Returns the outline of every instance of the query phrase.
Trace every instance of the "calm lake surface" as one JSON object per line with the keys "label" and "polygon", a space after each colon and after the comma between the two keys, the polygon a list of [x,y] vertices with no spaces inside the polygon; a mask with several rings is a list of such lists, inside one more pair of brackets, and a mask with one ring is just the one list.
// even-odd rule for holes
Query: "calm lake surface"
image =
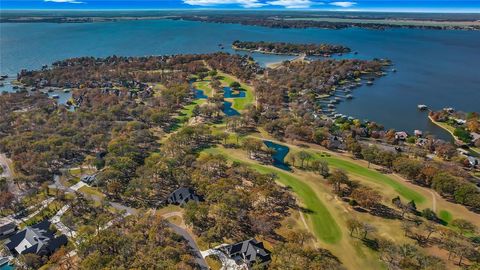
{"label": "calm lake surface", "polygon": [[[337,108],[338,112],[351,116],[378,122],[389,128],[411,132],[415,129],[425,130],[443,138],[449,138],[448,134],[428,122],[426,113],[418,112],[416,108],[417,104],[425,104],[434,110],[449,106],[464,111],[480,111],[480,32],[466,31],[443,31],[410,29],[372,30],[353,28],[341,30],[307,29],[273,29],[260,27],[196,22],[163,20],[152,21],[131,21],[96,23],[55,24],[51,23],[12,23],[0,24],[0,73],[14,75],[22,68],[36,69],[46,64],[69,57],[88,56],[102,57],[114,54],[118,55],[133,56],[190,53],[208,53],[220,50],[217,44],[224,44],[225,51],[232,52],[230,45],[235,39],[250,40],[281,41],[303,43],[320,43],[325,42],[346,45],[359,54],[343,56],[363,59],[388,58],[392,60],[397,71],[375,81],[375,85],[360,87],[353,91],[354,100],[340,103]],[[263,65],[287,59],[291,57],[254,54],[254,58]]]}

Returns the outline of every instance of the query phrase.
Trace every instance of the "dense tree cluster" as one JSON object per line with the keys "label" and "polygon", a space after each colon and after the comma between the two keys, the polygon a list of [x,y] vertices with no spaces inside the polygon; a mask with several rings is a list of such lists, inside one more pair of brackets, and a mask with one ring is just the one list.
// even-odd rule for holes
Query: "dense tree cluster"
{"label": "dense tree cluster", "polygon": [[194,231],[209,243],[221,243],[225,241],[238,241],[255,235],[270,238],[276,237],[275,229],[280,226],[280,222],[288,212],[287,210],[295,204],[293,199],[286,189],[275,184],[275,175],[263,175],[243,165],[235,163],[230,166],[223,156],[213,155],[206,155],[196,161],[194,170],[192,174],[192,182],[200,194],[204,195],[205,201],[200,203],[190,203],[186,206],[185,219],[187,223],[193,225]]}
{"label": "dense tree cluster", "polygon": [[87,232],[80,236],[83,239],[78,248],[78,254],[80,259],[79,268],[87,270],[96,269],[198,269],[187,243],[181,236],[176,234],[169,228],[168,223],[158,215],[152,214],[140,214],[142,215],[128,217],[123,221],[95,234],[91,234]]}
{"label": "dense tree cluster", "polygon": [[[106,93],[99,89],[79,89],[73,96],[83,102],[73,113],[62,106],[58,106],[52,101],[43,95],[37,94],[18,93],[4,94],[0,96],[0,104],[4,107],[19,107],[16,111],[6,114],[0,121],[1,133],[5,135],[0,139],[0,151],[8,154],[11,158],[20,183],[41,182],[48,180],[63,166],[84,160],[87,155],[102,157],[102,153],[108,152],[106,162],[111,165],[117,161],[143,163],[143,159],[153,150],[156,144],[155,137],[150,129],[155,128],[166,129],[175,123],[173,113],[185,102],[184,98],[172,100],[167,91],[162,95],[143,99],[139,102],[128,95],[126,90],[122,90],[117,93]],[[181,95],[180,87],[173,87],[172,91],[177,96]],[[20,106],[16,105],[24,99],[32,103]],[[124,158],[115,160],[113,155]],[[122,176],[128,176],[128,172],[124,171]]]}
{"label": "dense tree cluster", "polygon": [[[99,174],[100,185],[105,188],[108,194],[124,201],[129,201],[137,205],[144,206],[158,205],[164,203],[167,197],[172,191],[181,186],[189,186],[192,180],[190,176],[194,162],[197,156],[197,151],[210,146],[217,141],[217,138],[211,134],[211,130],[207,126],[201,125],[196,126],[186,127],[181,129],[165,141],[158,152],[153,153],[143,161],[141,165],[128,157],[135,156],[135,152],[124,152],[110,151],[107,155],[107,168]],[[123,146],[119,148],[123,151],[129,149],[135,150],[127,141]],[[113,160],[109,162],[114,154]]]}
{"label": "dense tree cluster", "polygon": [[395,171],[416,184],[435,189],[441,195],[451,200],[469,207],[474,211],[480,211],[480,192],[476,186],[468,180],[471,176],[460,168],[460,167],[451,163],[432,161],[427,161],[420,159],[409,157],[408,156],[381,150],[375,146],[370,147],[363,147],[360,156],[369,162],[384,166]]}
{"label": "dense tree cluster", "polygon": [[308,56],[316,56],[342,53],[346,53],[351,52],[349,48],[340,45],[324,44],[299,44],[280,42],[266,42],[262,41],[258,42],[241,41],[237,40],[232,43],[233,49],[239,50],[258,51],[264,53],[284,54],[291,55],[297,55],[304,54]]}

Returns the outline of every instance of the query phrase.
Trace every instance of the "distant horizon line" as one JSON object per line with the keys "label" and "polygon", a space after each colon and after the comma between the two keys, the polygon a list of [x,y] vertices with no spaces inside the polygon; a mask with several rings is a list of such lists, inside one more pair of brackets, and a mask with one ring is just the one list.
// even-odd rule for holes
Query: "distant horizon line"
{"label": "distant horizon line", "polygon": [[253,9],[231,8],[137,8],[109,8],[87,9],[76,8],[76,9],[65,8],[55,9],[41,8],[43,9],[33,8],[30,9],[26,8],[12,8],[4,9],[0,8],[0,12],[11,11],[68,11],[77,12],[100,11],[179,11],[190,10],[203,11],[243,11],[247,12],[256,11],[266,11],[289,12],[317,12],[321,11],[328,12],[337,12],[341,13],[352,12],[393,13],[421,13],[444,14],[480,14],[480,9],[471,9],[473,10],[465,9],[459,10],[451,9],[447,10],[439,9],[340,9],[289,9],[269,8]]}

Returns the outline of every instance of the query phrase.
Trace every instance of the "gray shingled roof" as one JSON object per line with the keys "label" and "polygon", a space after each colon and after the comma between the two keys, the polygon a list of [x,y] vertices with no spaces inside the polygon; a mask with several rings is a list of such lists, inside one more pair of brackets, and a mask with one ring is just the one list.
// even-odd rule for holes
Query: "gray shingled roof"
{"label": "gray shingled roof", "polygon": [[224,248],[227,256],[234,260],[238,263],[242,263],[246,262],[247,264],[251,264],[256,262],[259,263],[270,261],[270,252],[266,249],[264,247],[262,242],[259,242],[255,239],[250,239],[245,241],[226,246]]}
{"label": "gray shingled roof", "polygon": [[55,237],[54,233],[50,229],[51,223],[46,220],[34,225],[29,226],[13,235],[8,239],[6,243],[6,247],[15,254],[25,254],[29,253],[42,254],[49,254],[53,252],[61,246],[66,244],[68,240],[64,235],[58,236],[60,237]]}

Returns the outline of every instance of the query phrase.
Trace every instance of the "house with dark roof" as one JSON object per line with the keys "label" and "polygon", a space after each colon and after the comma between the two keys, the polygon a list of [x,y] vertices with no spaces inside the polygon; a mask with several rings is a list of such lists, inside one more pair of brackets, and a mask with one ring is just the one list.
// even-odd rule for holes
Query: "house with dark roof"
{"label": "house with dark roof", "polygon": [[193,201],[197,202],[202,201],[202,197],[197,195],[193,189],[184,187],[181,187],[174,191],[168,196],[167,201],[169,204],[182,205],[183,205],[189,202],[189,201]]}
{"label": "house with dark roof", "polygon": [[262,242],[257,241],[257,240],[252,238],[252,239],[247,240],[233,244],[221,247],[220,250],[224,252],[227,257],[235,261],[239,265],[245,265],[249,266],[256,263],[259,264],[268,263],[271,259],[270,252],[264,247]]}
{"label": "house with dark roof", "polygon": [[95,181],[96,183],[96,175],[94,174],[92,175],[84,175],[81,179],[81,181],[85,183],[90,185],[94,183]]}
{"label": "house with dark roof", "polygon": [[65,235],[56,236],[50,228],[51,224],[48,220],[46,220],[31,226],[28,226],[22,230],[19,231],[7,239],[5,243],[6,248],[14,255],[33,253],[41,256],[45,255],[49,255],[62,246],[67,244],[68,240]]}
{"label": "house with dark roof", "polygon": [[3,239],[9,236],[14,233],[17,229],[17,227],[13,220],[5,218],[1,218],[0,221],[0,239]]}

